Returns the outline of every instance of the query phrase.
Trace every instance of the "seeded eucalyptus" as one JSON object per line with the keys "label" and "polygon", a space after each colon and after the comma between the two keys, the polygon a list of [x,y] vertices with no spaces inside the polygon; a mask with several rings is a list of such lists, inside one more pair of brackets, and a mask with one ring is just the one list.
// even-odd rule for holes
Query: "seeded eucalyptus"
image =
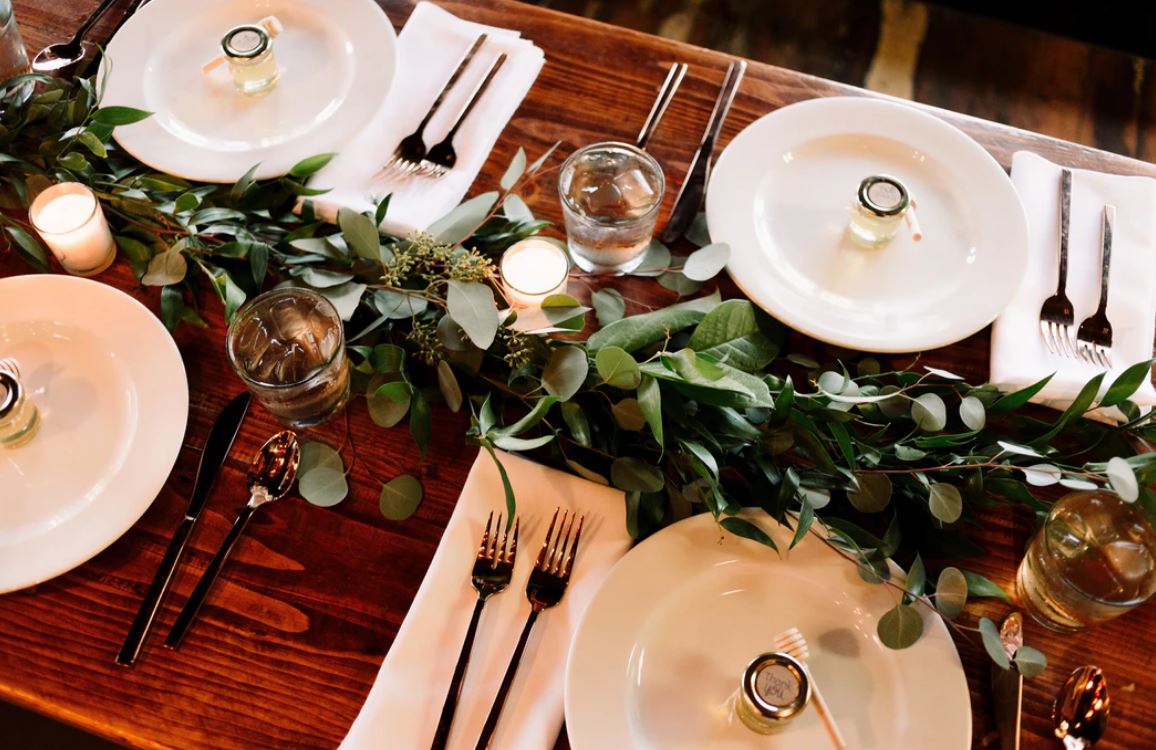
{"label": "seeded eucalyptus", "polygon": [[[1049,507],[1036,488],[1111,488],[1156,513],[1156,453],[1147,452],[1156,430],[1129,398],[1149,375],[1151,362],[1138,363],[1109,383],[1095,376],[1059,416],[1026,405],[1047,380],[1009,394],[938,369],[882,372],[874,358],[820,363],[782,350],[782,327],[744,299],[722,300],[717,291],[652,311],[626,316],[627,301],[613,289],[595,290],[588,307],[566,294],[548,298],[540,311],[507,311],[493,261],[507,246],[544,228],[518,193],[537,177],[551,152],[530,163],[521,149],[494,191],[471,198],[421,234],[403,238],[379,236],[377,229],[390,207],[386,196],[367,214],[342,210],[335,226],[319,221],[309,199],[325,191],[304,184],[330,160],[323,154],[302,161],[283,178],[257,182],[248,174],[232,185],[199,185],[149,170],[111,142],[112,130],[149,116],[136,110],[100,106],[92,82],[25,76],[3,83],[0,119],[0,170],[5,208],[25,207],[37,190],[53,181],[76,180],[90,185],[103,203],[121,251],[143,285],[159,287],[161,316],[167,326],[203,325],[199,290],[211,289],[229,317],[247,298],[275,282],[313,287],[333,302],[344,319],[356,383],[374,423],[388,429],[406,422],[424,457],[432,432],[432,402],[472,414],[468,435],[498,462],[498,451],[535,451],[538,458],[625,492],[629,530],[637,539],[692,513],[710,512],[725,530],[774,548],[774,541],[738,512],[756,506],[794,530],[792,546],[813,533],[857,566],[862,579],[896,589],[896,607],[878,622],[879,638],[892,649],[909,647],[922,633],[921,605],[954,620],[970,596],[1007,596],[983,576],[945,566],[932,586],[922,561],[983,554],[967,533],[981,511],[1002,508],[1039,516]],[[712,242],[701,216],[686,237],[700,249],[681,259],[655,241],[636,272],[684,295],[694,295],[725,266],[729,250]],[[317,442],[303,446],[299,491],[312,503],[331,506],[346,497],[346,469],[338,452]],[[406,474],[384,483],[379,502],[385,518],[400,520],[415,512],[423,495],[420,481]],[[0,218],[11,248],[36,269],[48,269],[48,254],[20,217],[5,211]],[[1080,419],[1096,407],[1113,407],[1127,420],[1121,427]],[[888,560],[901,552],[915,553],[905,581],[894,580]],[[1022,648],[1024,674],[1042,672],[1043,655]],[[580,333],[594,316],[598,325],[583,341],[553,333]],[[502,469],[510,518],[516,500]],[[981,620],[980,632],[987,643],[992,623]]]}

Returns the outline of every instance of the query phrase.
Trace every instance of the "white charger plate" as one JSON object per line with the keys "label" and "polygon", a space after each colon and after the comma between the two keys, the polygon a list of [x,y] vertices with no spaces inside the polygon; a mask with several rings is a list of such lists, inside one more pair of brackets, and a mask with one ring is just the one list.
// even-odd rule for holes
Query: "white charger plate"
{"label": "white charger plate", "polygon": [[[110,41],[107,54],[111,63],[102,104],[130,106],[155,113],[145,121],[117,128],[113,136],[126,151],[156,169],[185,178],[211,182],[234,182],[259,162],[257,178],[280,176],[305,157],[340,150],[370,119],[385,100],[397,68],[396,34],[386,15],[373,0],[152,0],[135,14]],[[255,23],[267,15],[276,15],[285,29],[272,43],[282,73],[275,87],[263,96],[249,97],[235,91],[225,64],[205,75],[200,66],[221,53],[220,39],[233,26]]]}
{"label": "white charger plate", "polygon": [[[752,300],[788,325],[812,337],[841,346],[873,352],[917,351],[948,345],[982,329],[998,316],[1013,296],[1026,268],[1028,248],[1026,215],[1008,176],[988,153],[964,133],[936,117],[900,103],[867,98],[847,97],[814,99],[778,109],[750,125],[727,146],[713,170],[705,203],[712,240],[731,244],[730,275]],[[845,231],[860,180],[882,172],[904,181],[916,200],[924,238],[916,243],[905,227],[888,246],[872,249],[856,245]]]}
{"label": "white charger plate", "polygon": [[965,674],[948,631],[937,615],[924,611],[925,634],[913,647],[897,652],[884,647],[875,633],[878,617],[895,605],[894,591],[861,581],[854,566],[811,535],[787,552],[792,534],[762,513],[743,512],[772,536],[783,552],[781,558],[761,544],[722,533],[708,513],[683,520],[641,543],[617,564],[589,606],[573,640],[566,665],[565,717],[573,750],[736,750],[750,748],[805,750],[829,750],[831,741],[812,706],[775,736],[756,735],[732,717],[728,704],[750,659],[772,649],[774,634],[798,626],[812,651],[808,666],[836,718],[850,748],[858,750],[968,750],[971,746],[971,709]]}
{"label": "white charger plate", "polygon": [[0,357],[14,357],[20,365],[22,381],[41,412],[40,430],[29,443],[17,448],[0,448],[0,594],[36,584],[69,570],[91,558],[127,531],[152,503],[170,474],[184,438],[188,411],[188,385],[182,359],[169,333],[152,313],[125,293],[95,281],[55,275],[28,275],[0,279]]}

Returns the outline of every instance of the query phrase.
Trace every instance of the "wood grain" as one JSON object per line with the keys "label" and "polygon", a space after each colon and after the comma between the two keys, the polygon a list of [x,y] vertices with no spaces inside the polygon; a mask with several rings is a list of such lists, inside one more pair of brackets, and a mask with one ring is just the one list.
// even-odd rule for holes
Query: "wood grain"
{"label": "wood grain", "polygon": [[[190,374],[190,426],[173,475],[157,500],[132,530],[87,564],[34,588],[0,597],[0,697],[133,747],[229,750],[336,747],[359,710],[424,574],[476,450],[464,444],[465,417],[436,408],[432,459],[423,465],[405,429],[384,431],[371,424],[362,401],[351,405],[348,425],[360,460],[352,472],[352,498],[334,510],[316,508],[294,499],[280,503],[256,518],[182,649],[173,653],[159,646],[163,634],[225,533],[235,508],[244,499],[244,461],[277,426],[265,411],[254,407],[191,542],[190,552],[138,666],[130,671],[114,666],[113,657],[181,513],[205,434],[214,415],[241,386],[224,361],[222,321],[215,301],[205,298],[208,330],[181,329],[175,337]],[[547,52],[548,64],[479,178],[475,190],[491,189],[519,144],[533,154],[562,139],[567,148],[596,139],[634,135],[668,61],[690,62],[692,71],[652,144],[676,188],[707,118],[728,58],[721,54],[504,0],[453,0],[442,4],[467,19],[518,28]],[[1047,652],[1051,665],[1045,675],[1027,683],[1024,747],[1053,747],[1047,721],[1053,692],[1073,666],[1094,660],[1106,670],[1113,687],[1113,719],[1102,749],[1147,748],[1156,744],[1156,710],[1146,698],[1155,686],[1156,608],[1147,607],[1088,633],[1066,638],[1033,630],[1033,642]],[[1027,148],[1066,164],[1122,173],[1156,175],[1154,166],[969,117],[935,110],[978,140],[1006,167],[1014,150]],[[723,134],[723,143],[756,118],[782,105],[820,95],[867,95],[859,90],[763,64],[753,64]],[[1031,529],[1026,518],[991,513],[977,535],[991,554],[967,564],[1010,588],[1015,567]],[[96,0],[64,4],[38,0],[17,0],[17,13],[30,48],[61,36]],[[415,517],[401,524],[384,521],[375,506],[380,481],[404,472],[421,474],[427,498]],[[957,640],[972,692],[976,748],[992,747],[987,658],[972,638]],[[987,374],[987,331],[956,345],[924,354],[922,360],[980,380]],[[613,281],[638,306],[672,301],[667,293],[646,281]],[[155,294],[138,286],[122,263],[100,277],[156,308]],[[533,188],[528,200],[538,216],[559,219],[555,190],[544,183]],[[986,602],[968,608],[965,622],[1006,614],[1008,605]],[[790,349],[830,357],[829,348],[794,334]],[[382,3],[399,27],[413,6],[406,0]],[[346,424],[327,424],[313,436],[341,444]],[[10,253],[0,253],[0,275],[25,272]],[[903,367],[915,359],[908,355],[886,358]]]}

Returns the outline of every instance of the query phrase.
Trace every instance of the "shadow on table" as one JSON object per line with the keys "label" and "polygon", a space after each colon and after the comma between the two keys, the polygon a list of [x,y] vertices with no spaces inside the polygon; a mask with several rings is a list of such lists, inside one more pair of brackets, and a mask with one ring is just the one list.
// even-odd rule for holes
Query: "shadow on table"
{"label": "shadow on table", "polygon": [[0,748],[9,748],[23,750],[115,750],[118,746],[102,739],[9,704],[0,701]]}

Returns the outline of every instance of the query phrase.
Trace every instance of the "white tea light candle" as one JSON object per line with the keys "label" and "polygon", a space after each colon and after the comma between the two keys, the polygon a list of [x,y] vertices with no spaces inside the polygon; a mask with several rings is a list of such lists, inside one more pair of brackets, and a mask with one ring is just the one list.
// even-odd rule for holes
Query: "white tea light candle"
{"label": "white tea light candle", "polygon": [[79,183],[70,182],[56,185],[39,194],[29,209],[29,217],[32,224],[66,271],[74,275],[91,276],[104,271],[115,259],[115,243],[98,201],[90,189]]}
{"label": "white tea light candle", "polygon": [[513,245],[504,254],[500,263],[500,272],[509,302],[516,306],[529,306],[540,305],[548,296],[564,292],[570,265],[568,254],[557,245],[541,238],[528,238]]}

